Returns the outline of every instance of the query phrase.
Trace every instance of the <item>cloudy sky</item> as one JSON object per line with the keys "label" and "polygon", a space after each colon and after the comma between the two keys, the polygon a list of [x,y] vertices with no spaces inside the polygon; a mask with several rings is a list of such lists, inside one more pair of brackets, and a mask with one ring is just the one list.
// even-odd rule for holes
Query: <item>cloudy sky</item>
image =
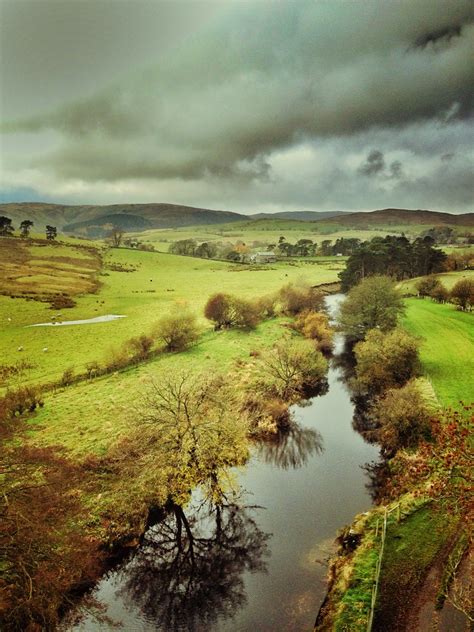
{"label": "cloudy sky", "polygon": [[474,150],[473,101],[474,3],[470,0],[249,1],[152,0],[0,0],[1,201],[36,200],[70,203],[170,202],[245,212],[292,210],[367,210],[392,206],[461,212],[472,211]]}

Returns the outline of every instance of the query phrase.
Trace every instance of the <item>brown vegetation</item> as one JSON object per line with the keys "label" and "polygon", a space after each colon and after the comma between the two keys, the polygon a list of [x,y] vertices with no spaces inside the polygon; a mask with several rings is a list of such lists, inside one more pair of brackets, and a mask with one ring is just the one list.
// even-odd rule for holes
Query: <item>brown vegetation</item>
{"label": "brown vegetation", "polygon": [[[96,292],[98,288],[97,274],[101,266],[101,258],[98,249],[82,246],[70,246],[69,251],[81,253],[81,257],[55,255],[50,252],[50,248],[61,248],[60,244],[43,240],[26,240],[11,238],[4,238],[1,243],[0,254],[0,265],[2,272],[0,279],[0,294],[14,297],[29,298],[36,300],[48,302],[53,301],[69,301],[70,297],[79,294]],[[38,248],[48,246],[48,256],[39,255]]]}

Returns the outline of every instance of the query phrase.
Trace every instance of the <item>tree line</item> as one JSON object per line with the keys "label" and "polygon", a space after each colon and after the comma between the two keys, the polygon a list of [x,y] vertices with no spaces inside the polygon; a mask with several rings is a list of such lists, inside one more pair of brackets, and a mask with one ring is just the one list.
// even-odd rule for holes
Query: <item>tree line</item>
{"label": "tree line", "polygon": [[[15,229],[10,218],[4,216],[0,216],[0,237],[13,237]],[[23,220],[20,224],[19,229],[21,238],[28,238],[30,234],[31,229],[34,225],[33,220]],[[54,226],[46,225],[45,230],[46,239],[53,240],[57,237],[57,228]]]}
{"label": "tree line", "polygon": [[388,235],[384,237],[376,237],[357,246],[347,260],[346,269],[339,274],[343,291],[347,291],[365,278],[375,275],[385,275],[399,281],[405,279],[432,274],[445,269],[447,254],[435,248],[433,239],[428,236],[416,238],[412,243],[404,236],[396,236]]}

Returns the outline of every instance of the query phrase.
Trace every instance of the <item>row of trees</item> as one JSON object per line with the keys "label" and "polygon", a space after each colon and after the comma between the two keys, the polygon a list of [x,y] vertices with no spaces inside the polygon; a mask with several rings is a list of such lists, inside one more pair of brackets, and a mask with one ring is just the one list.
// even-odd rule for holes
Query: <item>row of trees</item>
{"label": "row of trees", "polygon": [[421,279],[417,282],[415,286],[420,297],[430,297],[435,301],[441,303],[451,302],[458,306],[462,311],[470,311],[474,303],[474,280],[469,278],[463,278],[457,281],[450,291],[448,290],[436,276],[429,276]]}
{"label": "row of trees", "polygon": [[355,371],[351,384],[357,400],[362,403],[363,426],[367,435],[379,441],[386,455],[393,455],[399,448],[416,446],[419,441],[430,436],[430,412],[415,380],[419,370],[418,340],[398,326],[399,319],[405,310],[402,297],[390,277],[374,276],[365,279],[350,290],[340,310],[339,325],[354,345]]}
{"label": "row of trees", "polygon": [[[294,243],[287,241],[285,237],[280,236],[278,243],[262,244],[265,249],[283,257],[295,257],[347,255],[351,255],[360,244],[360,240],[352,238],[339,238],[334,243],[330,240],[323,240],[320,246],[315,241],[305,238],[300,239]],[[169,253],[204,258],[220,258],[235,261],[247,261],[251,253],[251,247],[244,242],[238,242],[234,244],[215,242],[203,242],[199,243],[193,238],[174,241],[169,248]]]}
{"label": "row of trees", "polygon": [[[0,216],[0,236],[5,237],[13,237],[15,229],[10,218],[4,216]],[[34,226],[34,222],[30,220],[23,220],[20,225],[19,229],[21,238],[28,238],[32,227]],[[46,239],[53,240],[57,237],[57,228],[46,224]]]}
{"label": "row of trees", "polygon": [[389,236],[383,237],[376,237],[359,245],[347,261],[346,269],[339,274],[341,281],[342,289],[346,291],[367,277],[375,275],[385,275],[394,279],[399,280],[432,274],[444,270],[447,257],[445,253],[433,247],[433,239],[429,237],[418,238],[411,242],[404,236]]}

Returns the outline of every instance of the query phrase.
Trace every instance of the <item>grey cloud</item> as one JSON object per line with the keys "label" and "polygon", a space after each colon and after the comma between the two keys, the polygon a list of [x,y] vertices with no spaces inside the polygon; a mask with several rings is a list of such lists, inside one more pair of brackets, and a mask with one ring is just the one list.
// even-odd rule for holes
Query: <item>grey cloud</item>
{"label": "grey cloud", "polygon": [[373,176],[379,173],[384,171],[385,167],[385,162],[384,157],[382,152],[378,150],[372,150],[369,154],[365,162],[359,167],[358,172],[366,176]]}
{"label": "grey cloud", "polygon": [[[85,98],[48,113],[9,123],[3,130],[32,132],[48,129],[56,130],[63,138],[61,146],[40,159],[57,173],[89,180],[138,178],[203,178],[209,174],[240,177],[247,171],[240,166],[265,163],[265,156],[308,139],[356,133],[375,127],[399,128],[418,120],[464,118],[472,109],[470,48],[474,39],[474,5],[461,0],[457,2],[411,2],[400,9],[398,3],[363,3],[355,12],[352,4],[303,2],[274,4],[231,5],[217,25],[189,43],[162,57],[160,64],[91,98]],[[449,40],[444,48],[433,50],[429,46],[406,48],[434,34]],[[250,169],[251,177],[268,177],[268,170]],[[447,38],[454,24],[463,26],[458,36]]]}

